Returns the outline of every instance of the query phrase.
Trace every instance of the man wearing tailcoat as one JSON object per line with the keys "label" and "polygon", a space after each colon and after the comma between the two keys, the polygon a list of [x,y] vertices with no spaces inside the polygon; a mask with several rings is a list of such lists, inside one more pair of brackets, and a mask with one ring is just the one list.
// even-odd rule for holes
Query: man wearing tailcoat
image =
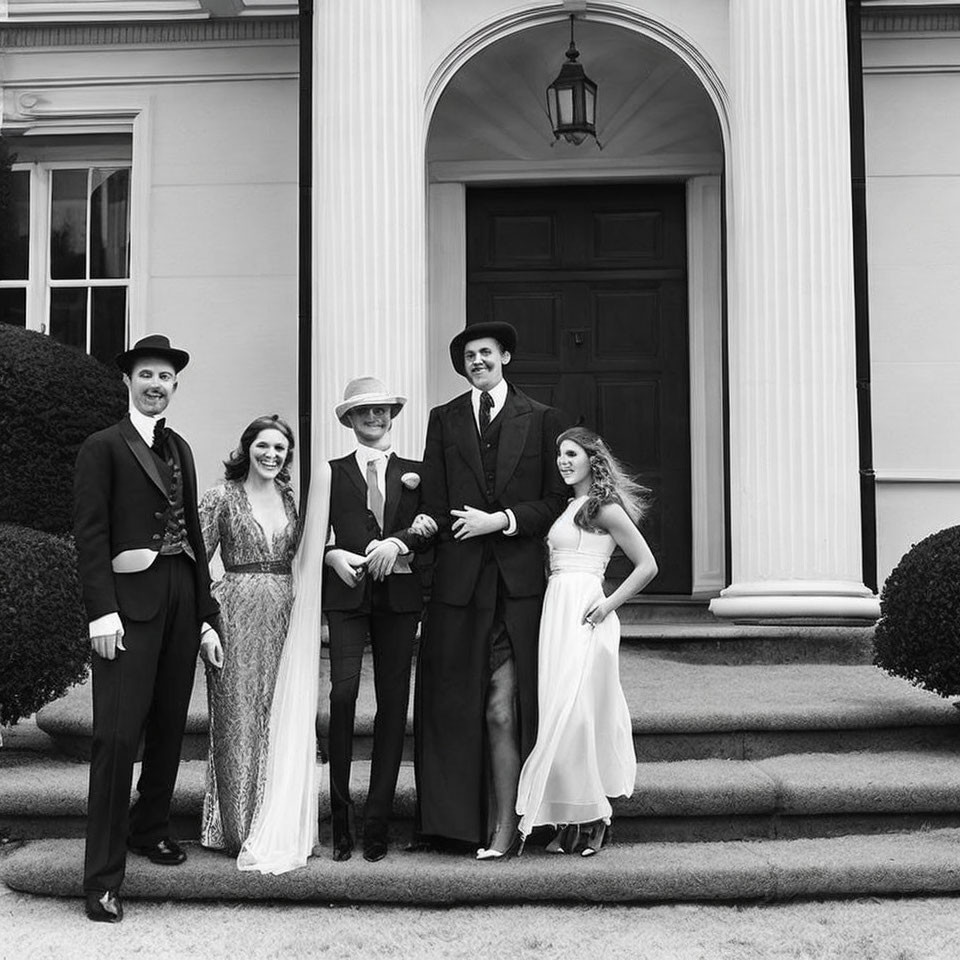
{"label": "man wearing tailcoat", "polygon": [[[515,798],[520,765],[536,740],[538,627],[545,582],[543,537],[567,503],[567,493],[556,468],[555,440],[566,424],[559,411],[537,402],[502,378],[517,344],[516,330],[508,323],[488,322],[469,326],[450,342],[452,366],[471,383],[471,390],[430,412],[424,456],[424,512],[438,524],[433,587],[418,658],[415,714],[418,803],[417,828],[422,845],[438,837],[480,845],[479,859],[498,858],[510,850],[516,839]],[[491,773],[495,810],[488,818],[486,769]]]}
{"label": "man wearing tailcoat", "polygon": [[[201,639],[206,658],[222,664],[222,648],[215,628],[220,610],[210,591],[210,579],[198,517],[196,475],[192,452],[184,439],[166,427],[162,415],[176,389],[179,372],[188,364],[188,353],[171,347],[167,336],[150,335],[116,358],[129,392],[129,413],[117,424],[91,435],[79,450],[74,477],[74,527],[81,583],[93,652],[93,732],[83,886],[88,917],[95,921],[117,923],[124,916],[119,891],[124,877],[127,849],[160,865],[181,864],[187,856],[170,834],[170,804],[179,765],[181,745]],[[137,801],[129,808],[133,766],[143,737],[143,754]]]}

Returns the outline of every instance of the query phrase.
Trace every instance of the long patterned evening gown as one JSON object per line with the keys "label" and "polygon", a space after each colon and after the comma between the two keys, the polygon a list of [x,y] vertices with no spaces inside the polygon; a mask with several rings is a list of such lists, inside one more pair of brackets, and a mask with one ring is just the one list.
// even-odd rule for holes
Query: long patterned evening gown
{"label": "long patterned evening gown", "polygon": [[586,497],[574,498],[548,532],[550,575],[545,594],[539,633],[538,738],[521,771],[517,804],[521,834],[525,837],[538,825],[582,824],[610,817],[612,810],[608,797],[629,796],[633,792],[636,768],[631,719],[619,679],[620,622],[613,612],[595,627],[582,623],[585,612],[602,597],[603,576],[616,544],[610,534],[585,531],[575,524],[573,519]]}
{"label": "long patterned evening gown", "polygon": [[225,666],[220,671],[207,666],[209,718],[209,753],[206,790],[202,814],[201,844],[236,855],[248,834],[262,796],[267,757],[269,715],[279,663],[288,626],[292,601],[292,580],[290,566],[297,544],[297,510],[290,487],[280,485],[288,523],[268,544],[264,531],[254,518],[242,481],[227,481],[205,492],[200,504],[201,521],[208,558],[219,546],[225,574],[212,590],[220,605]]}

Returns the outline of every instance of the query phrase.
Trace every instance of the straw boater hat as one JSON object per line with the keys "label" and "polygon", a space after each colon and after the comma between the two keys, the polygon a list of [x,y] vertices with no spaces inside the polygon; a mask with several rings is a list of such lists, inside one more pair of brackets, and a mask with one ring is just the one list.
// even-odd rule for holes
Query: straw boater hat
{"label": "straw boater hat", "polygon": [[450,357],[455,370],[462,376],[467,376],[464,363],[464,350],[466,343],[478,339],[489,337],[493,338],[499,342],[505,351],[512,353],[516,350],[517,342],[517,331],[510,323],[499,321],[490,321],[473,324],[468,326],[454,337],[450,344]]}
{"label": "straw boater hat", "polygon": [[131,348],[115,357],[115,361],[118,368],[129,376],[134,363],[141,357],[158,357],[169,361],[178,373],[188,364],[190,358],[188,352],[170,347],[170,340],[165,335],[156,334],[146,336],[140,340]]}
{"label": "straw boater hat", "polygon": [[336,406],[335,411],[337,419],[345,426],[352,426],[345,418],[348,412],[357,407],[366,406],[389,405],[391,409],[391,416],[395,418],[407,401],[406,397],[389,393],[381,381],[373,377],[366,376],[353,379],[347,385],[344,391],[343,401]]}

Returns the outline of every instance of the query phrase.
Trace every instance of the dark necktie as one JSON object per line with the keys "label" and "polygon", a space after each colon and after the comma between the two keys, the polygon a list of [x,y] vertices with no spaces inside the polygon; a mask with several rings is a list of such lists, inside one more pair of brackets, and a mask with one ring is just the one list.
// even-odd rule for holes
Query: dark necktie
{"label": "dark necktie", "polygon": [[368,488],[368,506],[373,513],[381,530],[383,529],[384,513],[384,502],[382,493],[379,486],[376,460],[368,460],[366,470],[366,480]]}
{"label": "dark necktie", "polygon": [[165,418],[158,418],[155,422],[153,439],[151,449],[159,455],[164,457],[165,453],[166,430],[165,427]]}
{"label": "dark necktie", "polygon": [[481,435],[489,426],[491,418],[491,413],[494,403],[493,399],[488,391],[482,391],[480,395],[479,414],[479,424]]}

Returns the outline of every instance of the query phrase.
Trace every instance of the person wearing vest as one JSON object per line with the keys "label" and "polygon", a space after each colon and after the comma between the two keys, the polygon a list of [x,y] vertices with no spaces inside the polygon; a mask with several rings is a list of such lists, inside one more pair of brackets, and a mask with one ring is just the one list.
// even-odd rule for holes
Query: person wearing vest
{"label": "person wearing vest", "polygon": [[329,537],[324,562],[336,575],[323,578],[323,607],[329,627],[330,696],[329,745],[330,795],[334,861],[349,860],[354,844],[353,811],[350,786],[355,711],[366,639],[371,643],[376,706],[370,779],[364,815],[363,856],[373,863],[387,855],[389,824],[406,731],[412,652],[423,605],[421,579],[410,566],[415,553],[428,547],[430,528],[421,517],[422,535],[409,530],[421,507],[420,462],[402,458],[391,450],[390,427],[407,400],[390,392],[377,378],[361,377],[349,382],[335,412],[340,423],[353,429],[358,446],[353,454],[331,461]]}
{"label": "person wearing vest", "polygon": [[[472,389],[430,412],[424,455],[424,512],[438,524],[433,585],[418,656],[415,702],[415,758],[418,798],[415,849],[453,840],[479,845],[478,859],[495,861],[511,851],[518,839],[515,806],[520,764],[535,743],[537,710],[537,649],[540,612],[545,585],[543,538],[569,497],[555,465],[555,440],[566,425],[560,412],[534,400],[502,378],[517,344],[517,331],[507,322],[483,322],[466,327],[449,345],[453,368],[470,382]],[[488,816],[488,768],[495,807]]]}
{"label": "person wearing vest", "polygon": [[[177,388],[179,372],[188,364],[188,353],[171,347],[167,336],[150,335],[116,358],[129,392],[129,414],[118,423],[90,436],[79,449],[74,476],[74,527],[80,579],[92,646],[93,726],[83,887],[88,918],[98,922],[119,922],[124,914],[119,892],[124,877],[127,849],[160,865],[182,864],[187,855],[170,835],[170,803],[179,766],[181,745],[201,638],[204,654],[211,662],[223,662],[218,632],[219,608],[210,591],[210,577],[198,518],[196,472],[190,446],[160,418]],[[129,810],[132,772],[142,736],[144,745],[137,800]]]}

